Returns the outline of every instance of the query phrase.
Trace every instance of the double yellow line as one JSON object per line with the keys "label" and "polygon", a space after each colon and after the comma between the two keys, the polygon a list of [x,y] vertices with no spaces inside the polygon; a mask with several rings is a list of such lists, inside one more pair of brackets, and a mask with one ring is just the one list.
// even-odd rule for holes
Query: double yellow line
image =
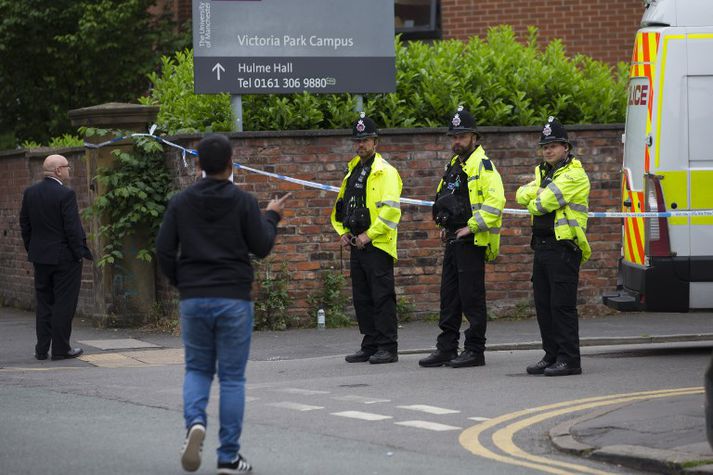
{"label": "double yellow line", "polygon": [[[459,442],[466,449],[476,455],[503,463],[525,467],[552,474],[569,475],[575,473],[601,475],[609,473],[582,465],[550,459],[525,452],[514,443],[514,437],[519,431],[549,419],[569,413],[642,400],[699,394],[703,393],[703,388],[699,387],[650,391],[594,397],[557,403],[523,410],[499,416],[464,430],[460,435]],[[492,433],[490,442],[502,452],[497,453],[487,448],[480,440],[484,433],[506,423],[506,425]]]}

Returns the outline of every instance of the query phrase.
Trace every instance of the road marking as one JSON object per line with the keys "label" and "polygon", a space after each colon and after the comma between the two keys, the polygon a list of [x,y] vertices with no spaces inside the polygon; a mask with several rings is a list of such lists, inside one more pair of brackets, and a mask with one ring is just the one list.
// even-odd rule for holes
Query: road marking
{"label": "road marking", "polygon": [[312,390],[296,388],[282,388],[278,389],[274,389],[274,391],[287,393],[291,394],[308,395],[314,395],[329,394],[330,392],[328,391]]}
{"label": "road marking", "polygon": [[491,419],[491,418],[475,416],[476,417],[470,417],[467,419],[475,421],[480,422],[486,421]]}
{"label": "road marking", "polygon": [[298,403],[285,401],[286,402],[270,403],[266,404],[269,406],[277,407],[299,411],[309,411],[323,409],[325,408],[322,406],[316,406]]}
{"label": "road marking", "polygon": [[[467,450],[476,455],[503,463],[535,469],[543,472],[564,475],[579,473],[601,475],[609,473],[582,465],[565,462],[537,456],[525,452],[514,444],[514,436],[519,431],[548,419],[569,413],[605,406],[635,401],[684,395],[701,394],[704,390],[699,387],[667,390],[648,391],[624,394],[619,394],[568,401],[527,409],[503,415],[464,430],[459,437],[460,444]],[[509,424],[493,433],[492,440],[495,446],[506,455],[496,453],[482,445],[479,437],[486,431],[524,416],[530,416],[522,420]]]}
{"label": "road marking", "polygon": [[398,425],[423,429],[434,431],[444,431],[459,430],[463,428],[459,427],[453,426],[448,425],[425,421],[419,420],[413,420],[409,421],[396,422],[395,425]]}
{"label": "road marking", "polygon": [[41,372],[45,371],[68,370],[74,370],[83,369],[83,367],[71,366],[54,366],[50,367],[0,367],[0,372]]}
{"label": "road marking", "polygon": [[398,408],[410,410],[423,412],[436,415],[440,415],[453,414],[460,413],[460,411],[443,408],[427,405],[408,405],[404,406],[397,406]]}
{"label": "road marking", "polygon": [[372,404],[386,402],[390,402],[390,399],[383,399],[354,395],[348,395],[335,397],[331,399],[343,401],[360,403],[367,404]]}
{"label": "road marking", "polygon": [[381,420],[392,419],[392,416],[388,416],[377,414],[358,411],[342,411],[344,412],[331,413],[331,415],[350,418],[358,419],[370,421],[377,421]]}

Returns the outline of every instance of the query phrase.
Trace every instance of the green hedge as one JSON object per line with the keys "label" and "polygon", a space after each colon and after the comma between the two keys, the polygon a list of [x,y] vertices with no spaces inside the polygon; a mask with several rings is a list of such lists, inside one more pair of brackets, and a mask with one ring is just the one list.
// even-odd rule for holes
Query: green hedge
{"label": "green hedge", "polygon": [[[527,38],[518,40],[510,26],[491,28],[485,40],[475,37],[466,43],[456,40],[437,41],[430,44],[418,42],[403,43],[396,39],[396,70],[397,92],[388,94],[371,94],[364,96],[364,110],[382,127],[443,127],[449,115],[462,103],[472,111],[480,125],[532,125],[541,123],[548,115],[556,115],[565,123],[615,123],[625,121],[627,66],[621,62],[617,69],[583,55],[568,57],[562,42],[556,39],[543,48],[537,46],[537,29],[531,27]],[[230,131],[232,124],[229,94],[197,95],[193,93],[193,70],[192,51],[186,50],[171,58],[163,57],[162,73],[149,75],[153,86],[149,96],[139,99],[143,104],[160,104],[159,125],[170,134],[199,131]],[[244,130],[324,129],[345,128],[354,120],[356,97],[350,94],[317,95],[304,93],[287,95],[248,95],[243,98]]]}

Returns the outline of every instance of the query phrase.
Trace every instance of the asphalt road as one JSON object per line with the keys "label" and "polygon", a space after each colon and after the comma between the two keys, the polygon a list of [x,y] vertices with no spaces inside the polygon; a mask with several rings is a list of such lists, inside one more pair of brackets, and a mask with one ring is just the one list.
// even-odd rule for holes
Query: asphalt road
{"label": "asphalt road", "polygon": [[[399,363],[386,365],[346,364],[342,355],[353,348],[343,348],[341,353],[318,356],[275,349],[276,338],[264,333],[254,339],[253,355],[280,354],[274,358],[252,359],[249,364],[246,418],[241,451],[255,467],[255,474],[430,474],[631,473],[631,470],[562,454],[552,447],[546,431],[567,417],[581,414],[582,401],[600,397],[599,404],[607,404],[606,396],[659,391],[702,386],[702,375],[713,345],[711,341],[587,347],[583,349],[584,375],[561,378],[525,375],[523,367],[539,358],[539,350],[489,351],[485,368],[418,368],[419,354],[401,355]],[[31,318],[15,315],[0,322],[6,339],[0,353],[0,474],[182,474],[178,454],[184,435],[181,413],[182,368],[175,338],[133,332],[87,329],[75,331],[78,339],[131,337],[162,344],[143,353],[164,357],[123,366],[109,356],[136,350],[89,351],[89,357],[103,356],[103,360],[35,362],[31,356]],[[208,406],[210,418],[201,474],[215,473],[215,449],[217,445],[217,391]],[[306,346],[316,346],[314,338],[322,339],[329,348],[343,333],[327,331],[321,334],[302,334]],[[7,348],[19,348],[23,338],[24,353],[8,353]],[[530,331],[531,323],[521,323],[523,333]],[[518,332],[518,324],[508,325],[507,331]],[[639,333],[652,334],[649,327]]]}

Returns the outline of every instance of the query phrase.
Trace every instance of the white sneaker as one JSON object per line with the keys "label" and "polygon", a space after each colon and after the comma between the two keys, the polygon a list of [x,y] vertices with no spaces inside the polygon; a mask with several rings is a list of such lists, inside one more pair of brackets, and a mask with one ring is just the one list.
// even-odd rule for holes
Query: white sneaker
{"label": "white sneaker", "polygon": [[189,429],[187,433],[184,445],[181,451],[181,462],[183,469],[189,472],[195,472],[200,466],[201,462],[202,448],[206,430],[205,425],[198,423],[192,425]]}

